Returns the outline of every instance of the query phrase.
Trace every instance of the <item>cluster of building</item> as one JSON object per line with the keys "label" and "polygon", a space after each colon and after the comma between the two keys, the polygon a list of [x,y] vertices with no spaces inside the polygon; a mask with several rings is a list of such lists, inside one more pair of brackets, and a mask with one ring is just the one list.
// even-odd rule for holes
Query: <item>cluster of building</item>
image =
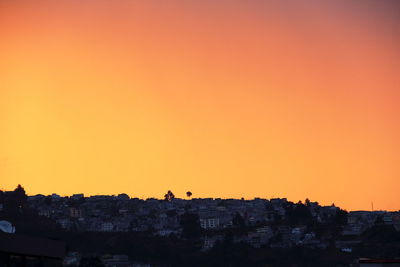
{"label": "cluster of building", "polygon": [[[205,250],[211,248],[218,242],[226,238],[226,229],[236,228],[241,223],[246,226],[246,231],[239,235],[233,235],[232,242],[246,242],[255,247],[266,246],[284,248],[294,246],[303,246],[319,248],[326,248],[331,244],[332,239],[336,239],[336,246],[346,252],[351,252],[351,246],[355,241],[341,241],[340,236],[358,236],[371,227],[379,220],[383,224],[391,224],[400,232],[400,212],[372,211],[356,211],[347,213],[347,223],[344,224],[339,233],[330,231],[324,231],[320,233],[314,228],[304,224],[294,225],[288,223],[288,201],[283,198],[269,200],[257,198],[250,200],[228,199],[184,199],[174,198],[171,202],[152,198],[144,200],[136,198],[131,198],[125,194],[114,196],[101,195],[86,197],[82,194],[76,194],[65,198],[55,194],[49,196],[39,195],[28,197],[29,206],[35,209],[41,215],[51,218],[67,231],[118,232],[150,232],[155,235],[164,236],[174,235],[180,236],[182,232],[181,216],[186,213],[197,214],[199,218],[199,223],[203,231],[203,246]],[[321,206],[316,202],[307,202],[307,208],[312,219],[318,225],[328,225],[333,223],[340,209],[334,206]],[[241,222],[237,222],[238,216]]]}

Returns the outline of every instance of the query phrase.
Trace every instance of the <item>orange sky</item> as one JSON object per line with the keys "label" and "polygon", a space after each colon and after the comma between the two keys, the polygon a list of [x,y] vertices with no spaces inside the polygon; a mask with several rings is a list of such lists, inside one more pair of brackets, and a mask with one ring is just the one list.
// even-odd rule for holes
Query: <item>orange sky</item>
{"label": "orange sky", "polygon": [[1,0],[0,5],[0,187],[4,190],[14,189],[20,182],[30,194],[57,192],[63,195],[83,192],[87,194],[116,194],[124,192],[137,197],[162,197],[169,188],[179,197],[184,197],[186,190],[193,191],[193,197],[266,197],[285,197],[293,201],[309,198],[322,204],[335,204],[350,210],[370,209],[372,200],[376,209],[400,210],[400,48],[400,5],[394,1],[286,1],[158,1],[52,0],[30,1]]}

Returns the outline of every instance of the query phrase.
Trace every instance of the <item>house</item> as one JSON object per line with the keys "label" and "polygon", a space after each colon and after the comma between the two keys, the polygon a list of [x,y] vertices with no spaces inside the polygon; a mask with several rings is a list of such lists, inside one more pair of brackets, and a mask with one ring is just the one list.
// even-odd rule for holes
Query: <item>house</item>
{"label": "house", "polygon": [[80,254],[77,252],[69,252],[64,258],[63,262],[63,266],[67,266],[71,265],[78,266],[81,258]]}
{"label": "house", "polygon": [[71,207],[69,210],[70,216],[72,218],[81,218],[82,216],[82,210],[78,208]]}
{"label": "house", "polygon": [[180,232],[176,230],[168,229],[162,229],[158,231],[157,230],[156,235],[161,236],[170,236],[171,234],[178,235],[179,235]]}
{"label": "house", "polygon": [[119,232],[125,232],[129,231],[130,227],[130,222],[127,220],[120,220],[116,222],[115,223],[115,230]]}
{"label": "house", "polygon": [[104,222],[101,224],[100,231],[105,232],[110,232],[114,230],[114,226],[113,223],[109,222]]}
{"label": "house", "polygon": [[316,239],[316,236],[314,232],[308,232],[310,233],[306,233],[300,243],[302,246],[306,246],[312,248],[326,248],[328,244],[321,242],[321,240]]}
{"label": "house", "polygon": [[349,225],[345,226],[342,232],[342,235],[352,236],[356,236],[360,235],[365,231],[365,227],[363,225],[359,224],[352,224],[354,225]]}
{"label": "house", "polygon": [[50,217],[52,212],[50,212],[52,211],[46,208],[42,208],[44,209],[39,209],[38,214],[39,215],[41,216]]}
{"label": "house", "polygon": [[347,224],[353,224],[357,223],[358,219],[358,216],[356,216],[351,213],[349,213],[347,217]]}
{"label": "house", "polygon": [[277,233],[281,235],[283,240],[290,240],[291,232],[291,227],[286,225],[279,225],[277,229]]}
{"label": "house", "polygon": [[31,201],[42,200],[46,197],[45,196],[41,194],[39,194],[32,196],[28,196],[28,201]]}
{"label": "house", "polygon": [[297,244],[301,243],[301,240],[304,235],[304,234],[306,230],[306,226],[298,226],[293,228],[292,227],[291,234],[291,241]]}
{"label": "house", "polygon": [[391,214],[387,213],[389,214],[385,214],[382,218],[383,223],[384,221],[384,224],[391,225],[393,224],[393,220]]}
{"label": "house", "polygon": [[126,201],[130,199],[129,195],[128,195],[124,193],[121,194],[119,194],[116,198],[118,199],[116,200]]}
{"label": "house", "polygon": [[271,200],[270,198],[270,202],[273,206],[277,206],[277,205],[279,206],[284,204],[287,203],[287,199],[285,198],[272,198]]}
{"label": "house", "polygon": [[57,194],[53,193],[51,196],[51,199],[55,201],[61,200],[61,196]]}
{"label": "house", "polygon": [[262,227],[256,228],[256,230],[248,233],[247,236],[247,242],[252,246],[258,248],[264,245],[266,245],[273,236],[273,232],[271,228],[269,226],[266,226]]}
{"label": "house", "polygon": [[72,225],[72,223],[69,219],[65,218],[61,218],[63,219],[59,219],[55,221],[64,229],[70,229]]}
{"label": "house", "polygon": [[84,194],[80,193],[81,194],[73,194],[70,198],[73,200],[77,200],[84,199]]}
{"label": "house", "polygon": [[220,218],[211,217],[209,218],[204,218],[200,219],[200,222],[201,228],[206,229],[213,229],[218,228],[220,224],[219,219]]}
{"label": "house", "polygon": [[213,248],[216,243],[216,242],[224,240],[224,236],[222,235],[214,235],[212,236],[205,236],[204,240],[203,241],[203,250],[208,250],[212,248]]}

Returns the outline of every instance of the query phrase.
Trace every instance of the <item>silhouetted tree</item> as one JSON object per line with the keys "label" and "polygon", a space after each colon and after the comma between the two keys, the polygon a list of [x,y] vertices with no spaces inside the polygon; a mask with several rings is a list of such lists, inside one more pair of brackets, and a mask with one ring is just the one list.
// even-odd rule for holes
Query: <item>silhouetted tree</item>
{"label": "silhouetted tree", "polygon": [[5,199],[4,193],[1,189],[0,192],[0,203],[4,203],[4,197]]}
{"label": "silhouetted tree", "polygon": [[227,232],[226,230],[223,241],[223,246],[225,246],[225,247],[233,245],[234,235],[234,233],[230,230],[228,230]]}
{"label": "silhouetted tree", "polygon": [[311,203],[309,199],[307,198],[306,197],[305,202],[306,206],[309,207]]}
{"label": "silhouetted tree", "polygon": [[192,192],[188,191],[189,192],[186,192],[187,197],[190,198],[192,196]]}
{"label": "silhouetted tree", "polygon": [[167,201],[172,201],[175,197],[175,196],[172,192],[171,190],[168,190],[167,194],[164,195],[164,200]]}
{"label": "silhouetted tree", "polygon": [[14,191],[14,199],[18,208],[22,209],[26,205],[27,201],[27,196],[25,191],[23,187],[19,184],[15,190]]}
{"label": "silhouetted tree", "polygon": [[241,213],[236,212],[236,213],[232,220],[233,225],[238,226],[240,228],[244,228],[245,226],[245,222],[244,218],[239,214]]}
{"label": "silhouetted tree", "polygon": [[310,211],[308,207],[299,201],[299,203],[292,205],[287,205],[286,207],[286,211],[288,216],[289,224],[292,225],[303,224],[307,224],[311,223],[313,219]]}
{"label": "silhouetted tree", "polygon": [[182,227],[182,234],[184,238],[189,239],[196,239],[200,237],[201,233],[201,229],[199,217],[197,214],[189,213],[190,212],[186,212],[181,216],[180,221],[180,223]]}
{"label": "silhouetted tree", "polygon": [[109,214],[114,217],[119,215],[119,210],[118,206],[117,201],[114,200],[110,202],[109,205],[108,210],[109,208]]}
{"label": "silhouetted tree", "polygon": [[24,189],[21,185],[18,185],[16,189],[13,191],[3,193],[4,209],[5,212],[9,218],[13,218],[19,214],[21,214],[26,206],[27,202],[27,196]]}
{"label": "silhouetted tree", "polygon": [[52,197],[50,196],[46,196],[44,200],[44,203],[49,206],[52,204]]}
{"label": "silhouetted tree", "polygon": [[337,225],[343,226],[344,225],[347,223],[347,213],[348,215],[347,211],[340,209],[338,209],[335,215],[334,219],[334,223]]}

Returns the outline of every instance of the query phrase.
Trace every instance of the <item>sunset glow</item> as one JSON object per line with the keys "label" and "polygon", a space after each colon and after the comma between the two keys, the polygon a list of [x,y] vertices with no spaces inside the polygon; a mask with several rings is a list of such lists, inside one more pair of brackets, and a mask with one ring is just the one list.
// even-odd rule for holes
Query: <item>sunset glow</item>
{"label": "sunset glow", "polygon": [[399,210],[400,205],[400,4],[396,1],[210,1],[113,1],[97,0],[69,1],[23,1],[1,0],[0,5],[0,185],[2,190],[11,190],[21,183],[29,194],[111,194],[126,193],[133,197],[161,197],[170,189],[181,199],[189,189],[194,197],[249,198],[285,197],[295,202],[307,198],[325,205],[335,204],[349,210],[370,209],[373,201],[375,209]]}

